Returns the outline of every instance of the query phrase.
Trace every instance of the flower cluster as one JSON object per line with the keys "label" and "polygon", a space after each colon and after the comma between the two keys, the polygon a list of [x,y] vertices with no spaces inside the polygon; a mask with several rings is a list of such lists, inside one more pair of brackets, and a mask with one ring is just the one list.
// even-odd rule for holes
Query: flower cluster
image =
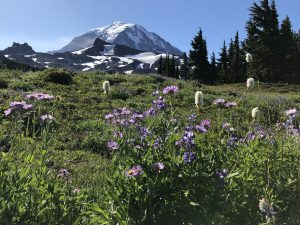
{"label": "flower cluster", "polygon": [[160,96],[155,100],[153,102],[154,107],[158,110],[162,109],[166,107],[166,103],[165,99],[161,96]]}
{"label": "flower cluster", "polygon": [[197,129],[195,130],[201,133],[207,133],[209,128],[211,127],[210,122],[209,120],[204,120],[199,124],[201,125],[196,125],[195,129]]}
{"label": "flower cluster", "polygon": [[190,164],[191,163],[197,159],[197,155],[196,153],[191,151],[186,151],[188,152],[184,152],[183,159],[183,160],[186,164]]}
{"label": "flower cluster", "polygon": [[105,115],[105,121],[111,124],[114,124],[122,126],[128,126],[134,124],[139,120],[143,119],[150,114],[148,112],[140,113],[134,112],[124,107],[124,108],[117,109],[115,110],[111,113]]}
{"label": "flower cluster", "polygon": [[214,106],[215,105],[223,106],[227,108],[231,108],[238,105],[237,104],[236,102],[227,102],[223,99],[221,98],[217,98],[219,99],[215,99],[213,102]]}
{"label": "flower cluster", "polygon": [[113,141],[109,141],[107,144],[108,149],[113,151],[114,150],[120,149],[119,148],[119,146],[117,142]]}
{"label": "flower cluster", "polygon": [[260,201],[259,199],[259,208],[262,213],[265,214],[267,220],[269,221],[273,219],[274,219],[274,218],[277,213],[275,211],[273,206],[264,198],[263,197]]}
{"label": "flower cluster", "polygon": [[128,171],[126,172],[126,176],[129,177],[138,177],[143,174],[143,171],[141,166],[139,165],[137,165],[133,167]]}
{"label": "flower cluster", "polygon": [[54,98],[54,96],[48,94],[42,93],[34,93],[26,95],[27,100],[28,99],[35,100],[40,100],[38,101],[45,100],[53,100]]}
{"label": "flower cluster", "polygon": [[71,173],[66,169],[60,169],[60,170],[57,176],[60,177],[67,177],[71,175]]}
{"label": "flower cluster", "polygon": [[255,84],[255,82],[253,78],[248,78],[246,83],[247,89],[252,88],[254,88]]}
{"label": "flower cluster", "polygon": [[172,86],[168,86],[163,89],[163,94],[168,95],[169,94],[173,94],[177,92],[178,92],[179,88],[176,86],[170,85]]}
{"label": "flower cluster", "polygon": [[15,101],[13,102],[11,102],[9,106],[9,109],[5,110],[4,112],[5,116],[9,116],[16,112],[22,112],[33,109],[33,105],[31,104],[27,104],[27,103],[23,101],[19,102]]}

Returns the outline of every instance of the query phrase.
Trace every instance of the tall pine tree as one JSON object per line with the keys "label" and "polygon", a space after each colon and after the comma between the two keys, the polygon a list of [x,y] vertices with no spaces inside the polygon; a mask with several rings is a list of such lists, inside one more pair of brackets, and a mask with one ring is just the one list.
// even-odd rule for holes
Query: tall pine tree
{"label": "tall pine tree", "polygon": [[191,44],[192,45],[192,49],[190,52],[191,65],[193,68],[193,77],[198,80],[198,82],[202,81],[205,83],[210,83],[211,79],[209,75],[209,66],[207,50],[206,42],[203,37],[202,31],[200,28],[200,30],[194,38]]}
{"label": "tall pine tree", "polygon": [[227,48],[226,43],[224,40],[223,47],[221,48],[221,52],[219,54],[220,58],[218,60],[218,74],[219,80],[221,83],[225,82],[225,81],[228,76],[228,61]]}
{"label": "tall pine tree", "polygon": [[180,75],[185,81],[189,79],[189,72],[188,61],[186,53],[184,51],[183,56],[183,61],[180,67]]}

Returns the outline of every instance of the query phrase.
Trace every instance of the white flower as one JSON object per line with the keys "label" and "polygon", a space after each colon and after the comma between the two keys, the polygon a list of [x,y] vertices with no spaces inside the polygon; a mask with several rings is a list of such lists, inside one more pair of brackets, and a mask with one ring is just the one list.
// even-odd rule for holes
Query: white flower
{"label": "white flower", "polygon": [[252,118],[255,119],[259,116],[259,112],[260,112],[258,107],[256,107],[252,109]]}
{"label": "white flower", "polygon": [[249,63],[253,62],[253,58],[252,54],[248,53],[246,55],[246,61]]}
{"label": "white flower", "polygon": [[199,107],[199,106],[204,104],[203,97],[203,93],[201,91],[197,91],[195,94],[195,105]]}
{"label": "white flower", "polygon": [[246,86],[247,84],[247,89],[252,88],[254,88],[255,84],[255,82],[253,78],[248,78],[247,81]]}
{"label": "white flower", "polygon": [[110,85],[109,81],[104,81],[103,84],[103,89],[105,94],[108,94],[110,90]]}

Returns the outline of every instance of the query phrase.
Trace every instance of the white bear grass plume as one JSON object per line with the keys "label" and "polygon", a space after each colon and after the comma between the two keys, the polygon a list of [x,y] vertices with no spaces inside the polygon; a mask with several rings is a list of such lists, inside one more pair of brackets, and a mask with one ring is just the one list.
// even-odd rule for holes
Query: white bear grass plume
{"label": "white bear grass plume", "polygon": [[248,78],[246,83],[247,89],[252,88],[256,87],[255,86],[255,82],[253,78]]}
{"label": "white bear grass plume", "polygon": [[110,90],[110,85],[109,81],[104,81],[103,84],[103,89],[105,94],[108,94]]}
{"label": "white bear grass plume", "polygon": [[195,94],[195,104],[197,107],[201,107],[199,106],[204,104],[203,97],[203,93],[201,91],[197,91]]}
{"label": "white bear grass plume", "polygon": [[248,53],[246,55],[246,59],[247,63],[249,63],[253,62],[253,58],[252,54]]}
{"label": "white bear grass plume", "polygon": [[257,119],[259,115],[260,112],[258,107],[256,107],[252,109],[252,117],[253,119]]}

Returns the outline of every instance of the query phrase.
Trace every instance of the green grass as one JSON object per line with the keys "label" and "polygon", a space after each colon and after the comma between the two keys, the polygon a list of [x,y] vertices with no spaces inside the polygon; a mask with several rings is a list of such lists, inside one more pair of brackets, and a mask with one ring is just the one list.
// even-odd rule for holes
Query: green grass
{"label": "green grass", "polygon": [[[238,151],[228,152],[224,143],[229,138],[220,131],[220,125],[224,122],[229,122],[240,136],[244,136],[253,128],[254,123],[251,117],[252,108],[259,107],[262,115],[255,122],[265,128],[275,129],[275,124],[280,121],[284,121],[284,111],[291,108],[300,108],[300,85],[293,85],[261,83],[253,89],[246,91],[245,84],[236,84],[213,86],[200,85],[195,82],[187,82],[159,77],[154,75],[110,75],[100,72],[76,74],[70,84],[64,85],[53,83],[46,79],[46,72],[26,72],[3,70],[0,73],[0,81],[4,84],[0,88],[0,149],[5,154],[4,161],[9,165],[0,169],[0,177],[11,173],[13,168],[21,170],[30,164],[30,171],[24,172],[24,177],[28,177],[32,173],[36,173],[36,178],[31,178],[29,187],[36,187],[41,193],[37,198],[55,202],[53,197],[47,197],[47,185],[54,184],[58,192],[68,200],[61,200],[66,208],[45,208],[48,214],[40,209],[35,211],[42,214],[26,218],[22,213],[32,211],[34,208],[26,209],[5,208],[11,209],[12,215],[0,209],[0,219],[8,224],[30,224],[42,217],[41,224],[87,224],[117,223],[128,224],[179,224],[183,222],[195,224],[251,224],[265,221],[264,217],[259,211],[257,202],[262,193],[267,197],[273,196],[277,211],[281,211],[277,223],[286,221],[290,224],[299,222],[300,204],[296,199],[300,196],[299,189],[299,140],[282,135],[276,136],[277,146],[273,149],[267,144],[256,142],[249,146],[239,147]],[[143,178],[143,185],[138,182],[130,188],[141,190],[129,192],[134,196],[139,196],[133,208],[129,207],[131,200],[126,199],[128,184],[122,171],[128,169],[135,163],[146,163],[146,160],[153,160],[154,156],[146,152],[140,153],[147,159],[135,160],[136,156],[113,154],[107,147],[107,142],[112,139],[114,127],[105,122],[104,115],[111,112],[115,109],[125,107],[142,112],[150,108],[155,97],[150,94],[154,91],[160,90],[169,85],[176,85],[181,90],[172,97],[167,97],[167,102],[172,101],[173,115],[167,110],[155,121],[148,120],[143,124],[162,136],[170,129],[172,138],[180,138],[189,115],[197,113],[197,122],[208,118],[211,122],[212,128],[207,136],[197,136],[197,145],[202,151],[199,164],[195,164],[195,171],[206,171],[199,178],[195,175],[188,191],[187,187],[169,187],[170,194],[174,191],[178,192],[178,199],[160,204],[167,204],[162,209],[145,196],[155,196],[148,189],[161,194],[160,190],[155,187]],[[25,94],[34,92],[41,92],[55,95],[55,100],[47,102],[34,103],[40,114],[51,114],[56,119],[44,133],[38,122],[37,118],[30,120],[27,124],[35,124],[37,130],[41,130],[35,134],[29,131],[24,118],[6,118],[3,114],[12,101],[25,100]],[[208,186],[199,186],[199,179],[207,180],[207,185],[212,184],[213,171],[220,166],[230,168],[232,176],[229,180],[228,192],[216,197],[216,206],[206,195],[200,196],[194,190],[206,192],[208,196],[217,194],[216,189],[209,190]],[[160,188],[171,182],[183,182],[173,177],[190,173],[189,169],[179,172],[182,156],[162,155],[170,170],[170,174]],[[234,101],[238,103],[237,107],[229,110],[215,106],[211,102],[217,98],[223,98],[227,101]],[[194,93],[199,90],[204,93],[204,106],[197,111],[194,104]],[[58,171],[65,167],[72,173],[67,185],[64,180],[57,178]],[[106,96],[102,89],[102,83],[105,79],[111,82],[111,92]],[[70,193],[75,188],[81,188],[81,195],[74,199]],[[275,187],[279,183],[285,187],[284,192],[276,192]],[[61,216],[61,219],[49,221],[46,215]],[[138,138],[135,130],[129,130],[128,137]],[[172,148],[169,138],[165,150],[178,152]],[[131,152],[129,145],[121,142],[125,152]],[[149,213],[142,218],[146,210],[156,215],[156,219],[150,218]],[[273,179],[264,180],[266,170]],[[45,176],[45,183],[34,180]],[[20,207],[25,203],[20,200],[14,202]],[[151,212],[151,203],[159,212]],[[182,208],[178,212],[175,204],[182,204]],[[195,219],[185,218],[191,212]],[[73,209],[73,203],[82,207]],[[0,181],[3,190],[10,191],[4,188],[4,183]],[[7,201],[3,196],[2,203]],[[221,209],[226,206],[232,209]],[[140,193],[148,193],[141,197]],[[23,180],[21,175],[17,180]],[[162,192],[162,196],[169,196]],[[145,211],[136,212],[137,209]],[[14,182],[13,178],[8,183]]]}

